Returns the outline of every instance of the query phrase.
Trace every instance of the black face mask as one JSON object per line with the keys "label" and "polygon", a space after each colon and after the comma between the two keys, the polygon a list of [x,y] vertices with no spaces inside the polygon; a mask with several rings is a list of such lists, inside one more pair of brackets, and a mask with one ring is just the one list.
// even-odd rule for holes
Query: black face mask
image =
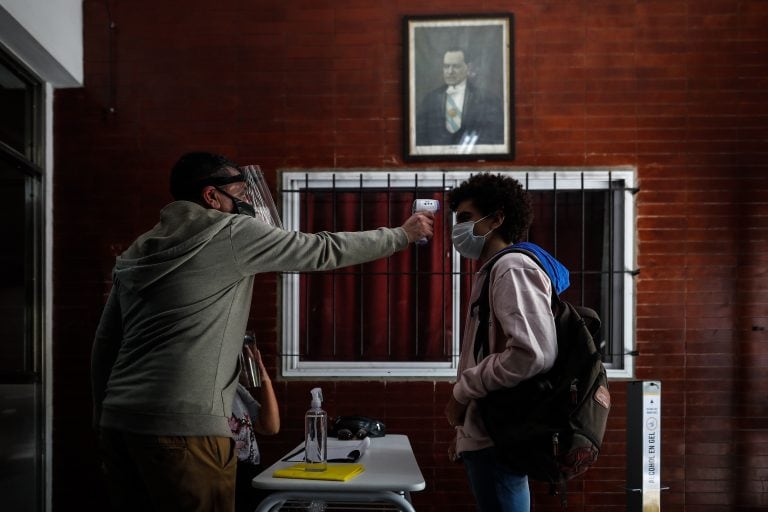
{"label": "black face mask", "polygon": [[234,210],[232,213],[238,214],[242,214],[247,215],[251,217],[255,217],[256,213],[254,207],[250,204],[244,201],[233,196],[220,188],[215,187],[218,191],[222,193],[232,200],[234,206]]}

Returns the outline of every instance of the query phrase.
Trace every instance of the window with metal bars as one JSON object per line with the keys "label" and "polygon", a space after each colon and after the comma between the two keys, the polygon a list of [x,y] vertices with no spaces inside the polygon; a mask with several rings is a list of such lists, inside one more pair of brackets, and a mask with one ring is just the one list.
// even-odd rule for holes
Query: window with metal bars
{"label": "window with metal bars", "polygon": [[[431,170],[391,171],[363,170],[325,171],[285,170],[281,172],[282,217],[285,229],[309,232],[362,230],[401,225],[410,214],[414,199],[438,199],[440,203],[434,238],[427,245],[416,245],[382,260],[328,272],[282,274],[282,372],[285,377],[345,377],[455,378],[460,342],[475,264],[460,257],[451,244],[450,232],[455,219],[445,202],[447,192],[478,170]],[[631,168],[515,168],[482,170],[507,175],[519,180],[532,196],[535,218],[527,239],[540,245],[566,265],[571,273],[571,286],[560,295],[566,300],[595,309],[603,320],[599,341],[610,377],[631,377],[634,340],[634,317],[635,171]]]}

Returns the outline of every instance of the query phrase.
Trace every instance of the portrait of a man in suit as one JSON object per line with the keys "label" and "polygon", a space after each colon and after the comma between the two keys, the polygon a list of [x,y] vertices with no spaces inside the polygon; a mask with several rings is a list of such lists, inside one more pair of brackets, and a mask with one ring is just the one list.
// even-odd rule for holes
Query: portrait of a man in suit
{"label": "portrait of a man in suit", "polygon": [[405,65],[404,70],[404,159],[409,160],[431,160],[514,159],[513,80],[513,47],[512,30],[513,16],[508,15],[431,16],[414,16],[405,19],[404,32]]}
{"label": "portrait of a man in suit", "polygon": [[502,100],[472,79],[470,58],[466,49],[458,47],[447,48],[442,55],[442,75],[444,84],[432,90],[417,104],[416,125],[416,144],[420,146],[425,145],[455,145],[502,144],[504,140],[504,104]]}

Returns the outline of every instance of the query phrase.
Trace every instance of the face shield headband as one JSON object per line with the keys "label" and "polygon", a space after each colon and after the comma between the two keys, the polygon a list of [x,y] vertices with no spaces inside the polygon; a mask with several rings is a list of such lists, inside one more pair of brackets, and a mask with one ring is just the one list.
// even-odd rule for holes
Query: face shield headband
{"label": "face shield headband", "polygon": [[[263,174],[259,167],[255,165],[250,165],[239,168],[240,174],[231,176],[213,177],[207,178],[198,184],[205,186],[209,185],[214,186],[234,202],[236,213],[246,214],[275,227],[283,228],[282,223]],[[239,182],[246,183],[241,197],[235,197],[218,187]]]}

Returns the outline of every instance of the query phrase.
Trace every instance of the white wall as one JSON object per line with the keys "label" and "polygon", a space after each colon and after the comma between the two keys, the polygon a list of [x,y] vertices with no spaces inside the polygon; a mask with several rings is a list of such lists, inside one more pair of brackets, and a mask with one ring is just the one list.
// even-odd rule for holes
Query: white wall
{"label": "white wall", "polygon": [[82,0],[0,0],[0,43],[23,62],[32,71],[55,87],[77,87],[83,85],[83,15]]}

